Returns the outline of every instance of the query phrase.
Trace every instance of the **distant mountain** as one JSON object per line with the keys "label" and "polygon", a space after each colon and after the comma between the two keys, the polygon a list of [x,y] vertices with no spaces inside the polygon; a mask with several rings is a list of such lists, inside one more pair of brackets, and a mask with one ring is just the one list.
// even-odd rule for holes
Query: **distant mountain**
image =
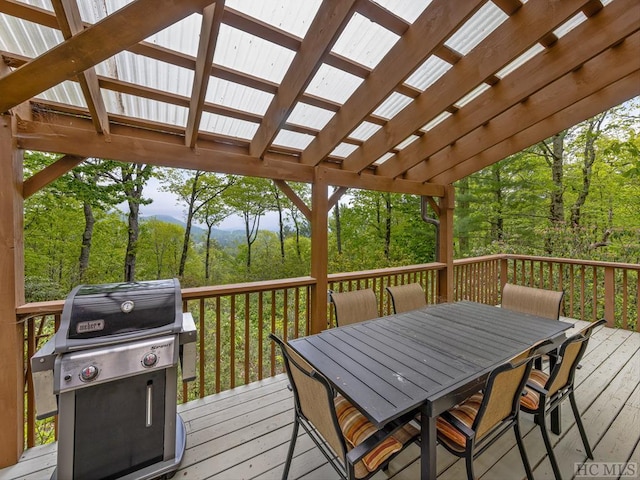
{"label": "distant mountain", "polygon": [[[240,230],[223,230],[213,228],[211,236],[223,247],[236,244],[244,240],[244,233]],[[154,215],[152,216],[143,216],[142,220],[154,219],[163,222],[178,225],[186,229],[186,223],[174,217],[166,215]],[[207,229],[194,225],[191,226],[191,235],[194,242],[204,242],[206,239]]]}

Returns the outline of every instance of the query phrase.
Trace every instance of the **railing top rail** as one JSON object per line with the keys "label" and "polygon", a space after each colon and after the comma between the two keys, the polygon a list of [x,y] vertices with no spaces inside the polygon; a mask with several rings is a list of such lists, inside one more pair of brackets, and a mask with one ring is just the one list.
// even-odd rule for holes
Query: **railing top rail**
{"label": "railing top rail", "polygon": [[591,260],[569,259],[557,257],[531,256],[529,255],[504,254],[500,256],[505,259],[518,260],[538,261],[545,262],[550,262],[566,264],[583,265],[592,266],[607,267],[640,271],[640,264],[636,264],[613,262],[595,261]]}
{"label": "railing top rail", "polygon": [[222,285],[209,286],[186,288],[182,288],[182,300],[189,300],[234,294],[249,293],[264,291],[279,290],[287,288],[291,288],[309,286],[316,283],[315,278],[309,276],[301,277],[242,283]]}
{"label": "railing top rail", "polygon": [[454,265],[461,265],[477,263],[503,259],[506,256],[503,254],[492,254],[494,255],[489,255],[477,257],[472,257],[460,259],[456,259],[453,261]]}
{"label": "railing top rail", "polygon": [[446,268],[446,263],[433,262],[433,263],[396,267],[391,267],[380,269],[359,271],[357,272],[345,272],[329,274],[328,277],[329,282],[333,282],[383,277],[391,275],[411,273],[428,270],[441,270]]}

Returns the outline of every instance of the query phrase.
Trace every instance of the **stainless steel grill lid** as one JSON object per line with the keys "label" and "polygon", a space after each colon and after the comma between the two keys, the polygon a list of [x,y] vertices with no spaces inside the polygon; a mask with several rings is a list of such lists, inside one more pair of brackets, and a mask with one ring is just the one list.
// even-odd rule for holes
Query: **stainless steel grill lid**
{"label": "stainless steel grill lid", "polygon": [[56,337],[55,352],[60,353],[81,348],[94,347],[98,345],[169,333],[177,333],[181,330],[182,311],[180,286],[177,279],[95,285],[80,285],[71,292],[65,302],[59,331]]}

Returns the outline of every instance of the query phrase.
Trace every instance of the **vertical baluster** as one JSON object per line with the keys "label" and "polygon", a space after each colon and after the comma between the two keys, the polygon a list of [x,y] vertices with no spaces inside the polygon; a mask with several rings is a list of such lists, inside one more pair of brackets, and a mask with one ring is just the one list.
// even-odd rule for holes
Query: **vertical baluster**
{"label": "vertical baluster", "polygon": [[261,290],[258,294],[258,360],[258,379],[261,380],[263,379],[263,370],[264,366],[263,357],[264,328],[263,305],[263,293]]}
{"label": "vertical baluster", "polygon": [[245,292],[244,313],[244,385],[248,384],[250,381],[250,334],[251,330],[250,325],[250,294]]}

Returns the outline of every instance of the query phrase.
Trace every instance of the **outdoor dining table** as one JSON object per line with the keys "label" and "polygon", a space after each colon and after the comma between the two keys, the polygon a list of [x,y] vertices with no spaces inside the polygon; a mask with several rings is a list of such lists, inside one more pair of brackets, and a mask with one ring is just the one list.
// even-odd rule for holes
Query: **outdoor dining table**
{"label": "outdoor dining table", "polygon": [[569,323],[525,314],[474,302],[463,301],[429,306],[413,311],[383,317],[326,331],[290,341],[290,346],[309,362],[311,366],[325,377],[378,428],[411,411],[421,414],[421,479],[436,480],[436,417],[481,389],[489,374],[496,367],[545,340],[551,340],[550,347],[558,346],[564,338],[563,332],[573,326]]}

